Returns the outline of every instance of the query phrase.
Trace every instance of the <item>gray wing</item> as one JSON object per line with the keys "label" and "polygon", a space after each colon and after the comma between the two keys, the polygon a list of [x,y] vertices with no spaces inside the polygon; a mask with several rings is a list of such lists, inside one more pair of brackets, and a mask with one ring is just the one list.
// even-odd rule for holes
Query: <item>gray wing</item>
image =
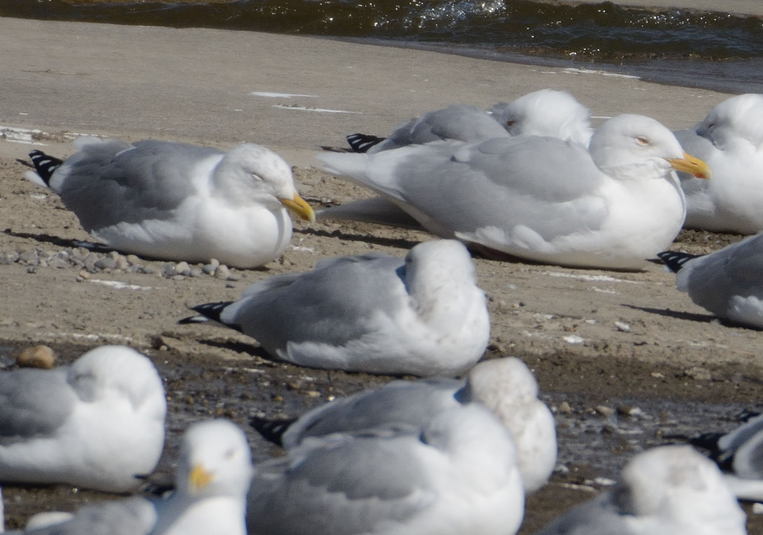
{"label": "gray wing", "polygon": [[341,398],[316,408],[306,413],[290,426],[283,436],[283,444],[286,449],[293,449],[307,437],[322,436],[338,432],[355,432],[395,423],[422,426],[439,413],[458,404],[455,393],[465,385],[463,381],[452,379],[431,379],[415,381],[394,381],[378,389],[360,392],[352,396]]}
{"label": "gray wing", "polygon": [[148,140],[129,145],[116,141],[84,144],[80,152],[68,159],[56,173],[64,179],[56,189],[67,207],[76,214],[85,230],[90,231],[122,222],[132,223],[150,219],[163,219],[195,190],[190,180],[198,162],[223,153],[216,149],[169,142]]}
{"label": "gray wing", "polygon": [[245,292],[248,296],[227,308],[223,316],[225,322],[239,325],[243,332],[255,338],[269,351],[283,346],[287,341],[300,342],[312,340],[334,345],[340,345],[361,335],[364,331],[364,323],[374,311],[382,310],[392,315],[403,305],[393,294],[402,292],[403,284],[398,271],[403,269],[404,261],[399,258],[383,256],[364,256],[333,259],[321,263],[315,271],[280,280],[284,284],[266,285],[259,288],[251,287]]}
{"label": "gray wing", "polygon": [[330,533],[334,535],[349,535],[372,532],[375,525],[382,523],[405,522],[427,508],[435,498],[427,475],[416,460],[408,453],[408,447],[418,442],[417,434],[380,439],[377,434],[365,438],[329,437],[317,447],[312,446],[292,451],[287,459],[276,459],[259,465],[250,491],[247,518],[249,534],[298,535],[316,533]]}
{"label": "gray wing", "polygon": [[78,511],[72,519],[59,524],[23,532],[30,535],[146,535],[151,532],[156,521],[155,509],[151,503],[140,497],[121,500],[106,502],[85,506]]}
{"label": "gray wing", "polygon": [[763,267],[763,233],[745,239],[714,253],[691,260],[678,274],[679,288],[687,290],[694,302],[720,315],[725,315],[730,297],[756,295],[763,298],[759,275]]}
{"label": "gray wing", "polygon": [[[552,138],[530,136],[494,139],[475,145],[458,145],[424,146],[385,162],[385,154],[373,155],[369,165],[370,169],[367,185],[401,202],[401,206],[412,206],[419,215],[418,219],[427,226],[426,220],[442,227],[434,230],[439,234],[471,232],[484,227],[509,229],[518,224],[526,225],[546,239],[587,229],[597,229],[608,213],[606,205],[596,196],[591,195],[600,184],[602,175],[583,147]],[[577,221],[577,227],[571,227],[570,221]]]}
{"label": "gray wing", "polygon": [[66,369],[49,370],[21,369],[0,374],[0,445],[8,445],[38,437],[44,437],[53,434],[70,415],[77,398],[66,380]]}
{"label": "gray wing", "polygon": [[633,533],[626,523],[625,518],[620,512],[613,500],[611,493],[604,493],[598,497],[573,508],[556,519],[534,535],[629,535]]}

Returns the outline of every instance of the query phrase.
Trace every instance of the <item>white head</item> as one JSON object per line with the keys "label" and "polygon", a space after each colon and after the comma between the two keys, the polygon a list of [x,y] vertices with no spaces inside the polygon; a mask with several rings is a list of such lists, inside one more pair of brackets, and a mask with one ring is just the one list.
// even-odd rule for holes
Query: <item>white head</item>
{"label": "white head", "polygon": [[590,141],[589,151],[593,160],[602,171],[614,178],[635,180],[646,179],[666,179],[673,180],[672,170],[684,171],[700,178],[707,178],[711,174],[708,166],[700,160],[684,153],[680,144],[672,132],[656,120],[642,115],[623,114],[606,121],[596,130]]}
{"label": "white head", "polygon": [[617,500],[625,512],[640,517],[657,517],[680,526],[712,526],[716,530],[706,531],[685,531],[707,533],[745,533],[738,528],[744,527],[745,517],[735,498],[724,482],[721,473],[715,464],[688,446],[665,446],[648,450],[635,456],[622,471],[621,483],[615,491]]}
{"label": "white head", "polygon": [[592,133],[589,120],[590,116],[590,111],[567,92],[550,89],[542,89],[525,95],[509,103],[498,103],[489,111],[493,116],[512,136],[525,135],[532,135],[553,137],[568,141],[576,142],[587,146]]}
{"label": "white head", "polygon": [[117,398],[127,400],[135,411],[153,415],[154,417],[164,419],[166,411],[166,401],[162,382],[154,365],[147,357],[126,346],[101,346],[84,354],[68,368],[68,380],[81,400],[89,402],[99,402],[104,400]]}
{"label": "white head", "polygon": [[697,134],[708,139],[719,149],[724,150],[732,147],[735,142],[743,141],[751,144],[755,150],[763,150],[763,94],[742,94],[728,99],[715,106],[701,123],[696,128]]}
{"label": "white head", "polygon": [[272,205],[274,209],[278,208],[279,203],[306,220],[314,221],[315,217],[312,209],[297,193],[290,166],[276,153],[262,146],[254,144],[242,144],[229,151],[220,162],[215,172],[215,177],[220,188],[227,197],[244,203],[250,200]]}
{"label": "white head", "polygon": [[244,434],[236,425],[229,421],[220,419],[198,422],[190,426],[183,436],[176,476],[176,485],[179,493],[196,498],[201,498],[214,496],[245,497],[249,488],[253,472],[250,449]]}
{"label": "white head", "polygon": [[456,240],[441,239],[419,243],[411,249],[405,257],[406,275],[406,284],[410,286],[422,284],[435,288],[445,288],[453,282],[466,283],[475,283],[475,269],[474,264],[468,251],[462,243]]}

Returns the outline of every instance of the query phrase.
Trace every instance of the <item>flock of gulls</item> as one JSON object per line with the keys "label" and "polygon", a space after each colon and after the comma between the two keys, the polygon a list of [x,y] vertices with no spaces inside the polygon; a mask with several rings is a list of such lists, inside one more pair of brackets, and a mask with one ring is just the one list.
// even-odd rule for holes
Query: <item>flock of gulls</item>
{"label": "flock of gulls", "polygon": [[[185,323],[215,321],[254,337],[273,357],[302,366],[423,378],[397,381],[319,406],[294,421],[252,420],[262,436],[282,446],[285,455],[253,465],[245,434],[229,420],[208,420],[192,424],[184,433],[172,491],[158,496],[139,494],[144,477],[153,471],[163,450],[166,403],[161,379],[150,359],[126,346],[104,346],[91,350],[70,365],[47,370],[21,369],[0,373],[0,481],[7,483],[64,484],[135,496],[87,506],[74,513],[44,512],[31,518],[23,533],[48,534],[451,534],[515,535],[523,521],[525,497],[543,487],[554,470],[558,448],[553,414],[538,398],[538,383],[523,361],[511,356],[480,361],[490,338],[490,318],[470,252],[568,266],[635,270],[657,255],[678,274],[678,288],[723,320],[763,328],[763,289],[759,275],[763,236],[755,236],[700,258],[668,250],[682,226],[753,234],[763,230],[759,181],[763,176],[763,94],[737,95],[719,104],[694,128],[676,133],[645,115],[620,115],[591,128],[589,111],[567,93],[546,88],[487,110],[461,105],[424,113],[384,137],[365,134],[348,135],[349,150],[318,154],[323,169],[371,189],[377,197],[316,211],[298,195],[288,163],[262,145],[244,144],[227,151],[164,141],[126,142],[88,138],[76,141],[76,153],[64,161],[34,150],[28,179],[55,192],[93,236],[118,251],[163,259],[222,262],[245,269],[263,265],[282,255],[292,236],[291,215],[305,219],[351,219],[423,228],[440,238],[415,245],[404,258],[375,254],[322,259],[311,272],[277,275],[251,285],[238,301],[199,304]],[[763,499],[763,417],[754,417],[732,433],[696,438],[706,455],[689,445],[665,445],[634,455],[612,489],[560,516],[538,535],[746,534],[746,517],[737,499]]]}

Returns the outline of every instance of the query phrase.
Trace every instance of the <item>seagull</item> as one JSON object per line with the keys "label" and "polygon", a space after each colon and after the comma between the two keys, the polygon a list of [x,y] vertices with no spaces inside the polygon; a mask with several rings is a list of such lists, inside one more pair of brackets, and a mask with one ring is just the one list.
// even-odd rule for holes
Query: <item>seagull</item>
{"label": "seagull", "polygon": [[[313,437],[339,432],[352,433],[391,424],[406,424],[422,426],[442,411],[470,403],[477,403],[488,408],[511,432],[516,447],[517,463],[525,491],[529,493],[536,491],[546,483],[554,468],[557,455],[557,448],[554,418],[547,406],[538,399],[537,383],[532,373],[520,359],[513,357],[484,360],[473,367],[465,380],[441,378],[415,381],[394,381],[380,388],[363,391],[348,397],[338,399],[307,412],[285,429],[283,423],[254,418],[252,424],[268,438],[275,439],[288,451]],[[275,430],[277,437],[270,434]]]}
{"label": "seagull", "polygon": [[[473,106],[455,106],[427,113],[402,125],[387,138],[363,134],[348,135],[348,141],[355,152],[378,152],[412,144],[419,144],[442,140],[478,142],[497,137],[531,135],[552,137],[588,146],[592,132],[590,124],[590,111],[567,92],[550,89],[542,89],[524,95],[509,103],[498,102],[487,113]],[[393,202],[383,197],[373,197],[319,210],[316,218],[326,220],[355,220],[408,228],[420,229],[421,225]]]}
{"label": "seagull", "polygon": [[703,121],[691,129],[676,132],[676,136],[686,151],[706,161],[713,171],[713,181],[701,181],[693,179],[690,175],[681,175],[681,185],[686,195],[687,205],[686,228],[692,228],[748,234],[754,234],[763,230],[763,94],[744,94],[732,97],[715,106]]}
{"label": "seagull", "polygon": [[148,358],[126,346],[101,346],[86,353],[70,365],[48,370],[24,368],[0,373],[0,481],[5,483],[46,484],[65,484],[102,491],[122,493],[137,489],[142,483],[135,476],[149,474],[155,467],[163,450],[166,404],[162,382],[154,366]]}
{"label": "seagull", "polygon": [[313,438],[288,452],[286,456],[261,463],[252,482],[247,511],[249,535],[270,534],[352,535],[356,534],[437,535],[476,533],[483,535],[511,535],[517,532],[523,516],[524,497],[510,433],[487,409],[474,404],[442,411],[422,426],[382,427],[356,434],[340,433]]}
{"label": "seagull", "polygon": [[192,308],[203,316],[182,319],[181,324],[212,319],[255,338],[269,354],[300,366],[384,374],[449,375],[461,372],[472,366],[483,354],[489,339],[489,319],[484,292],[476,285],[474,265],[465,247],[455,240],[436,240],[418,244],[411,249],[404,259],[386,255],[370,254],[321,260],[313,271],[307,273],[279,275],[251,285],[239,301],[203,304]]}
{"label": "seagull", "polygon": [[708,255],[693,255],[679,252],[665,251],[657,255],[667,265],[670,270],[677,273],[677,287],[680,291],[687,292],[694,303],[708,310],[717,316],[749,327],[763,328],[763,286],[759,274],[763,268],[763,233],[743,239]]}
{"label": "seagull", "polygon": [[184,434],[181,446],[174,493],[165,500],[152,500],[136,497],[85,506],[68,519],[61,522],[47,521],[41,526],[22,532],[37,535],[71,535],[94,534],[127,535],[246,535],[245,517],[246,499],[253,472],[249,447],[243,432],[228,420],[207,420],[192,424]]}
{"label": "seagull", "polygon": [[613,489],[567,512],[535,535],[591,535],[595,534],[640,535],[746,535],[746,516],[725,484],[716,465],[689,446],[664,446],[645,451],[635,456],[624,468],[619,484]]}
{"label": "seagull", "polygon": [[756,413],[748,413],[749,418],[741,425],[726,433],[707,433],[690,440],[693,445],[710,450],[710,456],[724,471],[724,477],[727,485],[738,499],[757,501],[763,501],[763,415]]}
{"label": "seagull", "polygon": [[160,259],[206,262],[213,258],[233,267],[250,268],[262,265],[281,255],[288,245],[292,234],[292,224],[287,209],[306,220],[314,221],[313,209],[297,194],[289,165],[279,156],[265,147],[253,144],[242,144],[226,153],[217,149],[172,142],[151,140],[128,143],[122,141],[83,138],[74,142],[78,152],[63,162],[40,151],[29,153],[37,172],[26,172],[26,178],[57,193],[67,207],[75,213],[84,229],[109,246],[121,251]]}
{"label": "seagull", "polygon": [[588,149],[579,144],[541,136],[498,138],[475,144],[445,142],[407,147],[373,154],[319,154],[325,171],[349,178],[391,200],[433,234],[446,238],[457,238],[469,244],[532,261],[576,267],[623,269],[643,269],[644,260],[667,248],[682,227],[685,214],[685,200],[674,169],[705,177],[710,173],[705,163],[685,153],[673,134],[656,120],[640,115],[622,115],[605,121],[594,133]]}

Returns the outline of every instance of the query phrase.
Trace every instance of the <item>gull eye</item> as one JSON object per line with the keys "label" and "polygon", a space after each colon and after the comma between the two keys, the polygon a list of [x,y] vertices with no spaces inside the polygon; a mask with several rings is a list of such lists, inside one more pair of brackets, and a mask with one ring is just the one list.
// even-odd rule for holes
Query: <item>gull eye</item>
{"label": "gull eye", "polygon": [[649,139],[645,137],[641,136],[634,137],[637,144],[642,146],[649,145],[650,143]]}
{"label": "gull eye", "polygon": [[506,126],[509,127],[513,126],[518,121],[514,120],[507,120],[506,122]]}
{"label": "gull eye", "polygon": [[237,451],[233,448],[231,448],[225,451],[224,457],[227,459],[231,459],[235,456],[236,452]]}

